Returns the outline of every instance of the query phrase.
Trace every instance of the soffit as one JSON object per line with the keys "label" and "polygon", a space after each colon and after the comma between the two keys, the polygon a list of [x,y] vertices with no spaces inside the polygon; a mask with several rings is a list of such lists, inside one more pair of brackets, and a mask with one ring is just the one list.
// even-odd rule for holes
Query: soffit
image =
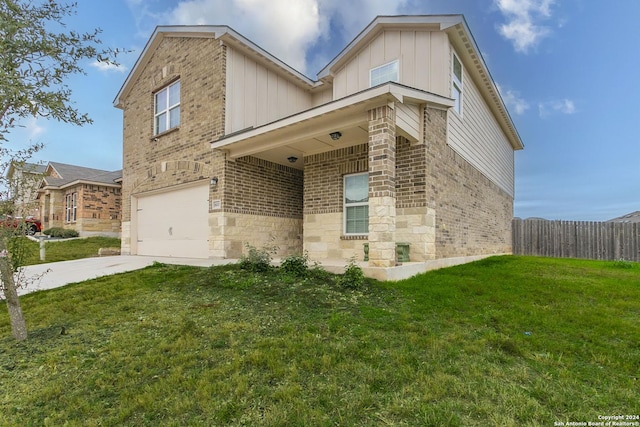
{"label": "soffit", "polygon": [[[299,169],[303,168],[302,158],[306,156],[334,150],[368,142],[368,110],[392,103],[427,104],[440,108],[448,108],[453,106],[453,100],[395,83],[387,83],[311,109],[256,128],[235,133],[212,143],[211,148],[225,150],[232,159],[249,155]],[[411,138],[409,132],[396,122],[396,134]],[[329,134],[338,131],[343,135],[337,140],[333,140]],[[290,157],[297,157],[297,161],[293,163],[286,161]]]}

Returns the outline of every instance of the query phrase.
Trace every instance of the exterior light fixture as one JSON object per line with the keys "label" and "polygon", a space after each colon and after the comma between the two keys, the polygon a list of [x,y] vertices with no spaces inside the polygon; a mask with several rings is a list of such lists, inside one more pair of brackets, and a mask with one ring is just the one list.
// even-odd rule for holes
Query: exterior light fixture
{"label": "exterior light fixture", "polygon": [[330,133],[330,136],[332,140],[338,140],[342,136],[341,132],[337,131]]}
{"label": "exterior light fixture", "polygon": [[291,156],[286,159],[291,163],[295,163],[298,159],[298,158],[294,156]]}
{"label": "exterior light fixture", "polygon": [[210,180],[211,185],[215,185],[214,186],[218,184],[218,177],[215,177],[211,178],[211,182]]}

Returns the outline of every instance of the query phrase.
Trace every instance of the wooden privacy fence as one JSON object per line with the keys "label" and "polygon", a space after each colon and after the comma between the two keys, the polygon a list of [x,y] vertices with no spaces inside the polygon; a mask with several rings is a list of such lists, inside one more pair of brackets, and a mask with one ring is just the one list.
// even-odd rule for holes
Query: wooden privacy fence
{"label": "wooden privacy fence", "polygon": [[538,219],[523,219],[515,218],[512,223],[512,237],[513,253],[517,255],[525,255],[602,260],[622,260],[640,262],[640,223],[593,222],[573,221],[553,221]]}

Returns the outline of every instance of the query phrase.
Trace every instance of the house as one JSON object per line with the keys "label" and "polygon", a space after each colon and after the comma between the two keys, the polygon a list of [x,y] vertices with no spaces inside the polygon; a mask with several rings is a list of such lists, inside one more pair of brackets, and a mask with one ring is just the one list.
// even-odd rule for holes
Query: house
{"label": "house", "polygon": [[640,211],[636,211],[624,215],[619,217],[614,218],[607,221],[605,222],[626,223],[640,223]]}
{"label": "house", "polygon": [[17,216],[32,216],[39,217],[39,209],[36,200],[38,187],[47,166],[38,164],[23,162],[11,162],[7,170],[6,178],[9,192],[8,197],[13,203],[14,214]]}
{"label": "house", "polygon": [[403,258],[427,267],[467,261],[491,254],[510,253],[514,190],[514,151],[524,147],[463,16],[445,15],[437,16],[378,16],[311,80],[227,26],[163,26],[157,27],[113,102],[123,111],[122,252],[131,254],[239,258],[246,244],[258,247],[269,244],[279,247],[279,255],[306,251],[312,260],[368,258],[368,266],[386,271],[398,264],[398,247]]}
{"label": "house", "polygon": [[120,237],[121,201],[121,183],[122,171],[108,171],[54,162],[49,162],[44,171],[37,194],[39,205],[40,218],[44,229],[59,227],[76,230],[82,238],[95,235]]}

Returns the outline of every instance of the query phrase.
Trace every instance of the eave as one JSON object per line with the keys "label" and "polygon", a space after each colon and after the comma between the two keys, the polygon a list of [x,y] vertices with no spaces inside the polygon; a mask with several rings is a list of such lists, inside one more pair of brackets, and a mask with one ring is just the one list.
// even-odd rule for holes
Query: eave
{"label": "eave", "polygon": [[[429,105],[433,107],[447,109],[454,105],[454,100],[431,93],[415,89],[395,83],[386,83],[261,126],[237,132],[211,143],[213,149],[225,150],[231,159],[250,155],[281,164],[302,169],[302,162],[287,163],[287,157],[295,157],[301,159],[306,156],[368,142],[368,120],[367,111],[382,105],[397,104]],[[396,122],[397,133],[415,142],[419,139],[414,131]],[[329,134],[337,130],[343,135],[337,140],[332,140]]]}

